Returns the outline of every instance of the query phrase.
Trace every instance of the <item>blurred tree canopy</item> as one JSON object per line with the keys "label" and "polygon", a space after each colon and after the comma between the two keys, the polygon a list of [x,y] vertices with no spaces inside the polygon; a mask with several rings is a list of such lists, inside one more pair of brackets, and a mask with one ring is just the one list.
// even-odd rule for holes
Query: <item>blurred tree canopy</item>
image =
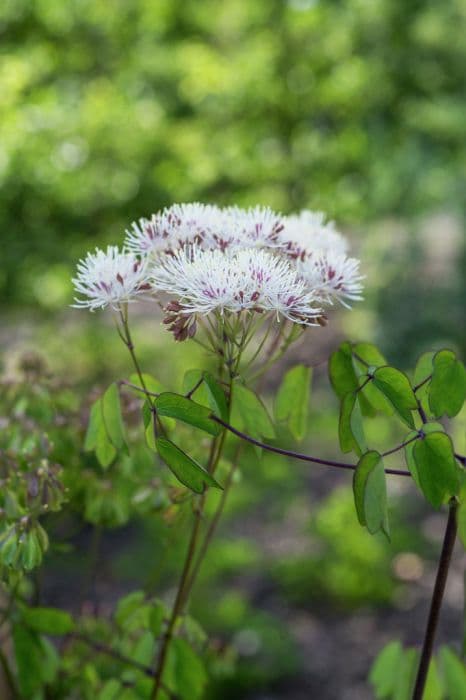
{"label": "blurred tree canopy", "polygon": [[67,0],[2,0],[0,11],[0,155],[2,264],[0,270],[0,295],[5,301],[30,302],[46,295],[52,300],[69,274],[69,263],[82,253],[85,245],[117,239],[131,220],[174,201],[193,200],[266,204],[285,212],[305,206],[321,208],[349,223],[392,214],[409,216],[439,208],[458,209],[466,159],[465,84],[464,80],[466,0],[253,0]]}

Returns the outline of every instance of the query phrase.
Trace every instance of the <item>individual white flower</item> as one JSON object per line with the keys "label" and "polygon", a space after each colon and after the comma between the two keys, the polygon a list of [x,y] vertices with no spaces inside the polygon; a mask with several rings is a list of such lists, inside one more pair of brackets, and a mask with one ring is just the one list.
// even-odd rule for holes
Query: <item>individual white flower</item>
{"label": "individual white flower", "polygon": [[344,236],[336,230],[334,222],[330,221],[326,222],[326,216],[321,212],[315,212],[304,210],[298,214],[287,216],[284,222],[284,228],[280,235],[280,241],[291,258],[302,259],[313,253],[324,253],[331,252],[343,254],[348,252],[348,243]]}
{"label": "individual white flower", "polygon": [[264,312],[274,312],[298,323],[311,324],[320,314],[320,310],[315,308],[315,296],[307,290],[305,282],[298,278],[297,273],[286,259],[281,259],[264,250],[244,249],[225,255],[220,249],[204,251],[197,246],[189,246],[174,255],[159,261],[153,272],[153,282],[157,288],[176,298],[179,313],[189,314],[217,312],[238,312],[245,309]]}
{"label": "individual white flower", "polygon": [[109,306],[114,309],[118,309],[119,305],[130,302],[143,293],[151,289],[149,279],[147,263],[137,257],[132,253],[122,252],[115,246],[108,246],[106,251],[96,248],[95,253],[90,253],[77,264],[77,275],[72,281],[77,293],[82,294],[84,298],[75,298],[75,307],[93,310]]}
{"label": "individual white flower", "polygon": [[346,307],[351,308],[348,302],[362,300],[363,282],[364,277],[360,275],[359,268],[360,260],[348,257],[343,253],[328,251],[308,256],[302,261],[298,261],[297,268],[299,275],[304,279],[310,290],[314,291],[318,298],[329,303],[336,299]]}
{"label": "individual white flower", "polygon": [[223,215],[220,209],[216,206],[197,203],[188,203],[186,204],[175,204],[155,214],[149,219],[140,219],[139,222],[133,222],[131,230],[127,230],[125,243],[129,250],[139,255],[150,255],[155,256],[162,252],[172,253],[190,243],[196,243],[202,245],[206,238],[210,241],[215,233],[221,230]]}

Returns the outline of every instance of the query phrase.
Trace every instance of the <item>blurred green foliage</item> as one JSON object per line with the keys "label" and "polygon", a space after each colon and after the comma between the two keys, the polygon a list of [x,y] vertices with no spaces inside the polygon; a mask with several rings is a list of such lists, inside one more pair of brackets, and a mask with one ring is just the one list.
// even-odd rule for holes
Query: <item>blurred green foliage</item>
{"label": "blurred green foliage", "polygon": [[129,221],[174,201],[198,199],[217,202],[262,203],[286,211],[306,206],[323,209],[349,224],[393,214],[408,216],[440,208],[459,209],[465,159],[464,35],[466,11],[464,0],[410,0],[223,0],[116,0],[110,5],[104,0],[3,0],[0,9],[0,158],[2,263],[0,273],[0,297],[9,302],[41,304],[53,308],[69,301],[69,265],[91,244],[118,240]]}

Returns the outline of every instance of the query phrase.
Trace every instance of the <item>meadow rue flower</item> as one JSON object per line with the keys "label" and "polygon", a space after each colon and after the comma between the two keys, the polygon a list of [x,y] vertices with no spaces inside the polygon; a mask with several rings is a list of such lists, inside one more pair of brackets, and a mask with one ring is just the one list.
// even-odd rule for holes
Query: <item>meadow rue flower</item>
{"label": "meadow rue flower", "polygon": [[244,310],[267,313],[271,312],[301,324],[310,325],[315,323],[322,311],[316,307],[315,295],[308,291],[304,282],[286,259],[280,258],[265,250],[243,249],[225,255],[220,249],[204,251],[198,246],[188,246],[174,255],[161,260],[153,269],[153,284],[160,290],[175,298],[169,311],[166,323],[175,324],[182,314],[234,313]]}
{"label": "meadow rue flower", "polygon": [[128,249],[134,253],[142,256],[149,255],[155,257],[161,253],[172,253],[190,243],[196,243],[201,246],[206,242],[209,247],[222,230],[224,215],[217,206],[197,203],[189,203],[187,204],[175,204],[155,214],[149,219],[140,219],[139,222],[133,222],[131,230],[127,230],[125,243]]}
{"label": "meadow rue flower", "polygon": [[333,222],[325,220],[325,215],[321,212],[315,212],[304,210],[298,214],[288,216],[284,221],[284,227],[280,234],[279,240],[290,257],[303,260],[307,256],[313,253],[324,253],[331,252],[343,254],[348,251],[348,243],[344,236],[337,231]]}
{"label": "meadow rue flower", "polygon": [[360,275],[359,268],[360,261],[355,258],[348,257],[343,253],[332,251],[311,254],[303,260],[298,261],[297,268],[299,274],[309,287],[323,302],[332,303],[333,299],[340,301],[345,307],[350,308],[349,301],[357,301],[362,299],[363,281],[364,277]]}
{"label": "meadow rue flower", "polygon": [[88,308],[92,310],[109,306],[116,310],[121,304],[130,302],[143,293],[151,289],[149,278],[147,262],[138,258],[132,253],[122,252],[115,246],[108,246],[106,252],[97,248],[95,253],[88,253],[86,257],[78,263],[76,276],[72,281],[77,293],[82,294],[84,298],[75,298],[77,308]]}
{"label": "meadow rue flower", "polygon": [[173,253],[187,245],[195,243],[203,250],[218,250],[225,251],[245,247],[265,247],[277,245],[277,239],[283,228],[282,218],[267,207],[253,207],[245,210],[238,207],[229,207],[222,209],[213,205],[206,205],[198,203],[176,204],[155,214],[149,219],[142,219],[132,224],[132,228],[126,232],[126,247],[137,255],[155,257],[164,253]]}

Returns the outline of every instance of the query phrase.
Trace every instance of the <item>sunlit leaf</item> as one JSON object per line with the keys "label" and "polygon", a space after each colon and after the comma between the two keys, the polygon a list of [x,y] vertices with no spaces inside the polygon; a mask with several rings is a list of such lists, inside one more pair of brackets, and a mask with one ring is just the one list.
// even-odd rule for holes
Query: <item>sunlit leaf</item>
{"label": "sunlit leaf", "polygon": [[369,680],[374,689],[375,697],[381,700],[392,697],[393,692],[396,686],[396,680],[404,652],[400,642],[394,641],[388,644],[380,651],[373,664],[369,676]]}
{"label": "sunlit leaf", "polygon": [[398,414],[410,427],[415,428],[414,420],[412,415],[412,411],[417,409],[417,401],[409,380],[404,373],[392,367],[386,366],[375,370],[373,378],[373,383],[391,403]]}
{"label": "sunlit leaf", "polygon": [[450,437],[442,432],[432,432],[426,434],[424,438],[414,442],[413,455],[417,470],[420,486],[424,495],[434,508],[438,508],[450,497],[458,493],[459,487],[459,481],[458,470]]}
{"label": "sunlit leaf", "polygon": [[102,397],[101,403],[103,419],[109,440],[117,450],[122,449],[126,444],[125,432],[121,410],[120,399],[120,395],[116,384],[111,384]]}
{"label": "sunlit leaf", "polygon": [[222,429],[220,425],[214,422],[211,418],[211,410],[193,401],[175,393],[165,392],[156,398],[154,402],[158,415],[174,418],[192,426],[196,427],[214,436],[218,435]]}
{"label": "sunlit leaf", "polygon": [[433,370],[429,393],[429,404],[434,416],[439,417],[445,414],[453,418],[461,409],[466,398],[466,371],[462,362],[457,359],[454,353],[448,350],[443,350],[435,354],[433,361]]}
{"label": "sunlit leaf", "polygon": [[359,461],[354,474],[353,487],[356,509],[359,522],[366,527],[372,535],[382,529],[388,536],[388,523],[386,479],[381,455],[375,451],[369,451],[363,455]]}

